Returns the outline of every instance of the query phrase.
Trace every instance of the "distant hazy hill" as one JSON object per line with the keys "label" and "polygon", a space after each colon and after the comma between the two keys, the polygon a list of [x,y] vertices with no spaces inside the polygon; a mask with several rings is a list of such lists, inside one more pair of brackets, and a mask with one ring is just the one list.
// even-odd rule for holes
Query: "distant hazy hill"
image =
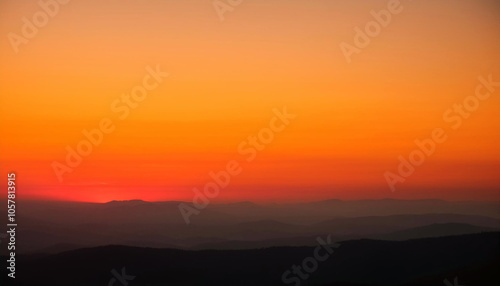
{"label": "distant hazy hill", "polygon": [[441,223],[439,224],[434,224],[421,227],[412,228],[399,231],[392,233],[377,236],[375,237],[379,239],[392,240],[404,240],[420,238],[435,237],[457,235],[477,233],[483,232],[487,232],[498,231],[498,229],[485,227],[476,226],[468,224],[458,223]]}
{"label": "distant hazy hill", "polygon": [[[391,239],[392,233],[435,224],[459,223],[480,227],[444,232],[418,229],[411,232],[392,235],[397,239],[405,239],[438,236],[444,234],[454,234],[471,233],[500,228],[500,220],[497,219],[499,210],[498,204],[494,202],[450,202],[439,200],[418,200],[412,201],[387,199],[350,201],[332,200],[306,203],[263,205],[247,202],[210,205],[198,215],[193,217],[193,224],[185,225],[178,208],[179,202],[149,202],[138,200],[97,203],[27,201],[20,201],[17,210],[17,220],[20,226],[18,230],[18,253],[55,253],[80,247],[91,247],[113,244],[147,247],[194,249],[239,249],[276,246],[293,246],[310,245],[318,235],[330,234],[338,239],[381,238]],[[6,204],[0,204],[0,209],[5,209]],[[1,248],[0,254],[5,253],[6,248]]]}
{"label": "distant hazy hill", "polygon": [[[342,217],[355,217],[382,216],[406,214],[456,214],[485,216],[500,219],[500,208],[498,202],[454,202],[439,200],[402,200],[385,199],[381,200],[365,200],[351,201],[331,200],[307,203],[287,204],[259,205],[249,202],[222,204],[211,204],[199,214],[191,217],[192,225],[228,225],[246,222],[271,220],[291,224],[311,224]],[[186,225],[178,208],[179,202],[147,202],[138,200],[130,201],[113,201],[105,203],[58,202],[20,201],[18,216],[22,218],[63,225],[72,225],[82,223],[94,224],[155,223],[174,225]],[[6,204],[0,204],[0,210],[5,211]]]}
{"label": "distant hazy hill", "polygon": [[[371,229],[376,233],[368,234],[359,234],[353,233],[341,235],[330,232],[333,239],[337,241],[341,240],[358,239],[362,238],[388,240],[404,240],[447,236],[488,232],[499,231],[499,228],[494,228],[478,226],[462,223],[439,223],[416,227],[411,227],[399,231],[377,234],[375,226]],[[227,240],[201,244],[194,247],[196,249],[253,249],[277,246],[310,246],[315,245],[315,238],[319,235],[319,231],[315,236],[311,235],[307,236],[287,237],[257,241]],[[417,216],[409,216],[408,219],[413,219],[413,223],[418,223]],[[391,217],[381,217],[386,219],[391,222]],[[329,234],[324,232],[323,235]]]}
{"label": "distant hazy hill", "polygon": [[[145,221],[144,223],[124,221],[117,223],[102,222],[98,223],[83,217],[71,224],[58,221],[47,222],[36,218],[20,217],[19,222],[23,227],[18,230],[19,253],[55,253],[62,250],[76,249],[78,247],[92,247],[113,244],[147,247],[194,249],[238,249],[280,246],[301,246],[314,244],[315,236],[329,234],[338,239],[380,238],[389,239],[406,239],[481,232],[500,229],[500,221],[489,217],[457,214],[405,214],[401,215],[336,218],[306,225],[286,223],[269,219],[265,220],[247,221],[231,224],[213,222],[213,225],[197,225],[173,224]],[[129,206],[113,201],[111,209],[106,212],[111,215],[125,211],[130,211]],[[160,206],[134,201],[150,212],[155,212]],[[450,226],[435,226],[433,230],[418,228],[436,224],[451,224],[463,224],[454,228]]]}

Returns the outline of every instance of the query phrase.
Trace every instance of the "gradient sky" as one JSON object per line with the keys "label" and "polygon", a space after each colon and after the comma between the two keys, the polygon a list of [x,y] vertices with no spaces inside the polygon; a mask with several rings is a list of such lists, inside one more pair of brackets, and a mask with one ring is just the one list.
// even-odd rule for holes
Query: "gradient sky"
{"label": "gradient sky", "polygon": [[[354,27],[362,27],[373,19],[369,11],[384,9],[389,1],[246,0],[220,21],[211,1],[164,0],[160,1],[125,1],[71,0],[15,54],[8,39],[9,32],[21,34],[22,20],[40,10],[37,1],[0,0],[0,11],[0,170],[3,178],[10,171],[18,172],[19,197],[26,199],[70,200],[99,202],[130,199],[159,200],[192,200],[194,188],[211,181],[208,172],[222,170],[230,159],[241,161],[243,170],[214,201],[304,201],[325,199],[438,198],[449,200],[500,200],[500,90],[495,92],[455,131],[443,119],[443,112],[473,93],[481,75],[500,80],[500,4],[496,1],[400,1],[403,9],[348,65],[339,47],[342,41],[353,45]],[[407,156],[415,147],[414,140],[428,138],[434,128],[443,128],[450,137],[392,194],[384,178],[384,171],[396,171],[399,155]],[[51,166],[53,161],[64,162],[66,145],[74,146],[83,139],[82,130],[95,128],[103,117],[111,118],[117,127],[92,153],[60,183]],[[171,75],[122,121],[109,109],[112,102],[141,82],[147,66],[157,66]],[[284,107],[297,116],[251,163],[236,151],[240,143],[269,124],[274,109]]]}

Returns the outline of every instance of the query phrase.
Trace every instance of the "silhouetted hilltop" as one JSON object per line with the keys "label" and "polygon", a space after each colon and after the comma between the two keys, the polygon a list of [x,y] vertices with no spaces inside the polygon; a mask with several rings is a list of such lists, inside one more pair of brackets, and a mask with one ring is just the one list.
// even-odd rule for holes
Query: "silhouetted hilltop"
{"label": "silhouetted hilltop", "polygon": [[113,200],[106,203],[107,204],[115,204],[128,205],[132,205],[146,203],[150,203],[143,200],[137,199],[133,200],[123,200],[121,201],[117,200]]}

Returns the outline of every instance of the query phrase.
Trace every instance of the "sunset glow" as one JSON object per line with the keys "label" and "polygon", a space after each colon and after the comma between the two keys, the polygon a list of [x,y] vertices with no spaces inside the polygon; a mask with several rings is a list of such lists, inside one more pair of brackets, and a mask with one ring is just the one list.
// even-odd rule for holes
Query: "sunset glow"
{"label": "sunset glow", "polygon": [[[151,201],[192,201],[194,189],[214,180],[209,174],[225,170],[229,161],[240,162],[241,171],[213,201],[295,202],[336,198],[345,200],[390,198],[407,199],[438,198],[448,200],[500,200],[500,23],[498,19],[500,4],[496,1],[401,1],[402,12],[391,17],[393,22],[348,62],[338,45],[343,42],[353,43],[356,26],[362,27],[373,18],[369,10],[385,9],[387,1],[356,3],[352,1],[277,1],[247,0],[220,22],[210,1],[148,1],[149,5],[142,5],[142,1],[68,1],[27,44],[21,44],[16,55],[7,36],[10,32],[21,34],[23,20],[41,9],[36,1],[0,1],[0,20],[0,141],[1,173],[16,172],[20,199],[63,200],[98,202],[135,199]],[[434,128],[442,128],[448,138],[392,193],[383,173],[397,171],[400,156],[407,158],[416,147],[415,141],[430,138]],[[59,181],[52,163],[65,164],[68,146],[74,149],[85,137],[81,131],[98,128],[103,117],[111,120],[113,128],[81,163]],[[240,145],[270,126],[272,118],[286,107],[287,112],[296,116],[286,124],[278,120],[276,125],[283,126],[251,161]],[[147,67],[169,74],[160,80],[150,77],[150,84],[157,83],[127,116],[112,107],[117,99],[123,107],[122,94],[129,94],[150,72]],[[490,75],[494,82],[489,99],[480,100],[478,108],[462,117],[460,126],[454,129],[457,104],[462,106],[467,96],[475,96],[476,88]]]}

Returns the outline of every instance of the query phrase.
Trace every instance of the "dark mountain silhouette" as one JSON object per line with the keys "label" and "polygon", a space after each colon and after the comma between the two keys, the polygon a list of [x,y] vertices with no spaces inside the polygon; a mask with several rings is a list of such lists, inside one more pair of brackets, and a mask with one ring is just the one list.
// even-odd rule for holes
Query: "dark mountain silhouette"
{"label": "dark mountain silhouette", "polygon": [[[315,247],[280,247],[251,250],[212,250],[192,251],[173,249],[162,249],[116,246],[105,246],[101,247],[80,249],[53,255],[39,256],[18,256],[19,271],[15,282],[19,285],[39,285],[40,281],[50,281],[50,286],[67,285],[108,285],[114,275],[110,272],[114,269],[119,272],[124,268],[126,274],[136,276],[128,285],[259,285],[299,285],[293,283],[285,284],[282,280],[283,273],[294,265],[301,265],[305,258],[314,256]],[[500,264],[500,232],[399,241],[361,240],[343,241],[326,260],[318,263],[317,270],[313,271],[306,280],[300,280],[300,285],[435,285],[444,285],[442,280],[458,278],[461,285],[500,285],[500,277],[498,271]]]}

